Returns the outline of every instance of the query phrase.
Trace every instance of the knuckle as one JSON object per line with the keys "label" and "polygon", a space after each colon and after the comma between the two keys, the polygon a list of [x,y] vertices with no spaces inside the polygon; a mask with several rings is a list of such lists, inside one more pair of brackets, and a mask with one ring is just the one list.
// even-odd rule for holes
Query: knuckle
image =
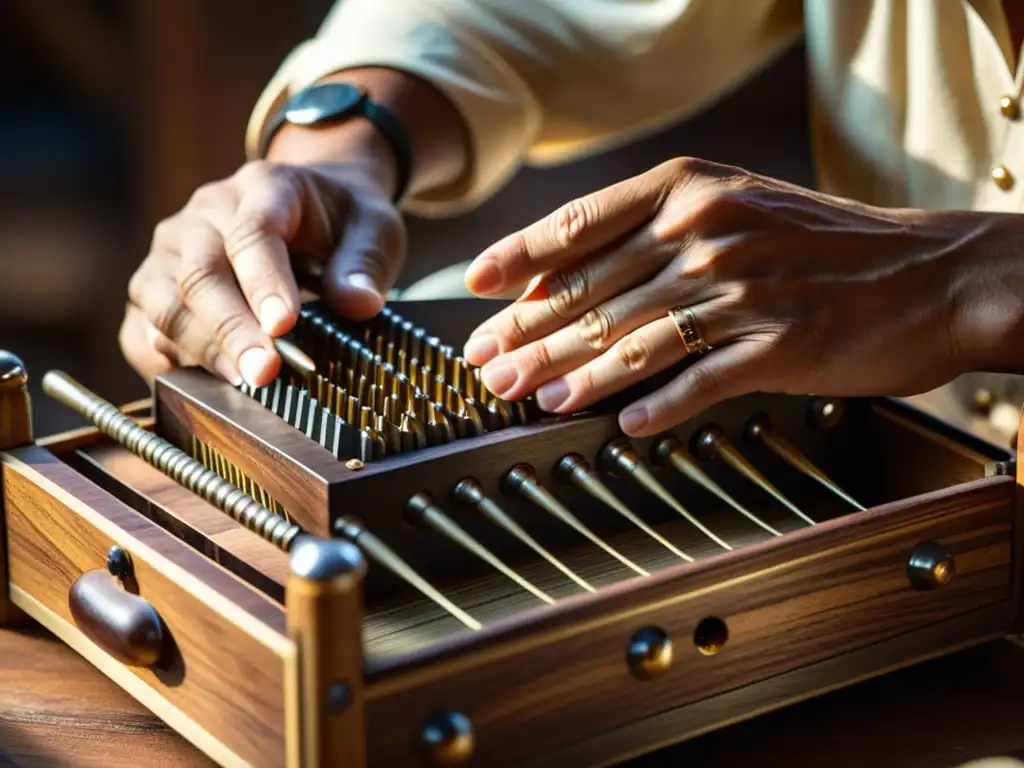
{"label": "knuckle", "polygon": [[191,257],[189,263],[185,265],[178,279],[179,291],[187,303],[192,303],[199,299],[205,291],[215,286],[217,279],[216,258],[211,256],[208,252],[202,251]]}
{"label": "knuckle", "polygon": [[276,229],[277,218],[273,211],[265,209],[258,209],[245,213],[233,224],[225,240],[225,245],[229,258],[257,245],[270,237],[272,232]]}
{"label": "knuckle", "polygon": [[577,307],[584,302],[590,293],[590,280],[586,267],[576,270],[566,270],[553,277],[549,283],[547,301],[550,310],[560,318],[567,319],[573,316]]}
{"label": "knuckle", "polygon": [[526,342],[529,337],[528,326],[522,313],[524,311],[517,305],[513,305],[508,315],[508,321],[505,325],[504,334],[505,339],[511,347],[519,346]]}
{"label": "knuckle", "polygon": [[168,339],[176,339],[182,335],[189,316],[188,309],[178,296],[171,296],[161,304],[153,308],[149,318],[150,322],[157,331]]}
{"label": "knuckle", "polygon": [[201,185],[194,190],[188,201],[187,208],[202,208],[214,203],[218,202],[225,196],[226,188],[222,181],[210,182]]}
{"label": "knuckle", "polygon": [[649,366],[653,355],[650,345],[646,338],[641,333],[634,333],[629,335],[616,345],[616,352],[621,363],[629,370],[633,372],[640,372]]}
{"label": "knuckle", "polygon": [[612,335],[614,324],[614,317],[611,311],[605,307],[599,305],[582,316],[578,322],[578,326],[581,337],[586,344],[593,349],[601,349],[607,344]]}
{"label": "knuckle", "polygon": [[256,180],[267,179],[274,175],[277,171],[278,166],[270,161],[263,159],[256,159],[247,162],[240,167],[234,176],[240,181],[246,182]]}
{"label": "knuckle", "polygon": [[218,348],[229,349],[239,337],[247,326],[249,318],[248,314],[242,311],[235,311],[227,314],[219,319],[213,327],[213,338]]}
{"label": "knuckle", "polygon": [[522,361],[523,368],[531,374],[537,373],[551,367],[552,363],[552,357],[549,349],[545,341],[541,340],[525,349]]}
{"label": "knuckle", "polygon": [[551,219],[554,230],[554,242],[563,247],[567,247],[579,240],[592,223],[600,217],[595,197],[589,196],[572,200],[560,208]]}
{"label": "knuckle", "polygon": [[178,217],[172,217],[161,220],[154,228],[152,242],[154,245],[161,244],[166,245],[174,241],[174,235],[177,228]]}
{"label": "knuckle", "polygon": [[706,365],[697,364],[689,367],[682,373],[680,382],[682,392],[690,397],[699,400],[711,396],[719,386],[718,377],[714,370]]}

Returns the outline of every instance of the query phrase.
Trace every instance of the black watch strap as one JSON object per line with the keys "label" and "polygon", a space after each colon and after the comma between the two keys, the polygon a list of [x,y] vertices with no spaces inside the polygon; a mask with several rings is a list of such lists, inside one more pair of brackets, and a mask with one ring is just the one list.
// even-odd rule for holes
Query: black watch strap
{"label": "black watch strap", "polygon": [[411,142],[402,122],[392,111],[383,105],[373,101],[359,88],[345,83],[325,83],[315,85],[296,94],[270,117],[262,138],[259,155],[262,159],[266,157],[271,143],[278,131],[287,123],[306,126],[324,125],[355,117],[361,117],[370,121],[394,151],[396,165],[396,185],[393,200],[396,205],[404,198],[410,180],[412,163]]}

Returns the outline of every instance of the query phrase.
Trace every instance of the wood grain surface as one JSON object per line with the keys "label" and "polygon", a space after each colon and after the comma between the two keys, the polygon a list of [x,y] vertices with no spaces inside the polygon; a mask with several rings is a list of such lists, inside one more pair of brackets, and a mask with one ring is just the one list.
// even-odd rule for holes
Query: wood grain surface
{"label": "wood grain surface", "polygon": [[[31,446],[4,456],[4,501],[8,527],[11,588],[15,603],[209,753],[229,762],[243,760],[255,766],[282,766],[285,741],[285,687],[296,652],[286,633],[282,608],[95,486],[41,448]],[[156,608],[172,640],[168,660],[155,669],[127,668],[85,639],[75,626],[68,607],[69,586],[84,572],[105,568],[107,550],[116,543],[131,555],[139,594]]]}
{"label": "wood grain surface", "polygon": [[[405,765],[413,759],[409,752],[418,723],[436,709],[464,711],[475,722],[480,765],[508,765],[679,706],[733,690],[1000,602],[1003,628],[1008,626],[1015,481],[1008,477],[993,477],[908,502],[899,502],[701,562],[670,568],[651,578],[617,584],[596,595],[575,598],[436,645],[412,659],[393,657],[370,671],[367,696],[370,754],[384,765]],[[661,627],[674,641],[673,667],[657,681],[641,683],[631,677],[623,657],[631,635],[644,627]],[[932,592],[917,592],[907,583],[906,564],[911,549],[920,541],[938,541],[956,556],[958,574],[951,584]],[[729,629],[728,645],[716,656],[701,655],[692,639],[699,623],[710,616],[723,620]],[[994,630],[988,623],[978,630],[983,638]],[[742,702],[732,716],[742,717]]]}

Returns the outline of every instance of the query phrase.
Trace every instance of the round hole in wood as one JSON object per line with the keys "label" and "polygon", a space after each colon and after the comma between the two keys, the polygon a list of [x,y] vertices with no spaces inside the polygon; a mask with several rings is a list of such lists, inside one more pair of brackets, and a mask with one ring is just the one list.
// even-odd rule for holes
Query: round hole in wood
{"label": "round hole in wood", "polygon": [[710,656],[718,653],[725,645],[728,639],[728,629],[724,621],[716,617],[709,617],[702,620],[698,625],[693,636],[694,644],[701,653]]}

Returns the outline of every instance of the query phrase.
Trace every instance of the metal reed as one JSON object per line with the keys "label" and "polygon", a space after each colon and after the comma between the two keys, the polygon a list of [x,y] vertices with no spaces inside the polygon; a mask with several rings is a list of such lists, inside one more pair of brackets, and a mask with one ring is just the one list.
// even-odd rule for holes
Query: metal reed
{"label": "metal reed", "polygon": [[52,371],[43,376],[42,385],[45,393],[90,421],[105,434],[263,538],[287,552],[302,530],[275,512],[267,508],[169,442],[137,424],[134,420],[63,372]]}

